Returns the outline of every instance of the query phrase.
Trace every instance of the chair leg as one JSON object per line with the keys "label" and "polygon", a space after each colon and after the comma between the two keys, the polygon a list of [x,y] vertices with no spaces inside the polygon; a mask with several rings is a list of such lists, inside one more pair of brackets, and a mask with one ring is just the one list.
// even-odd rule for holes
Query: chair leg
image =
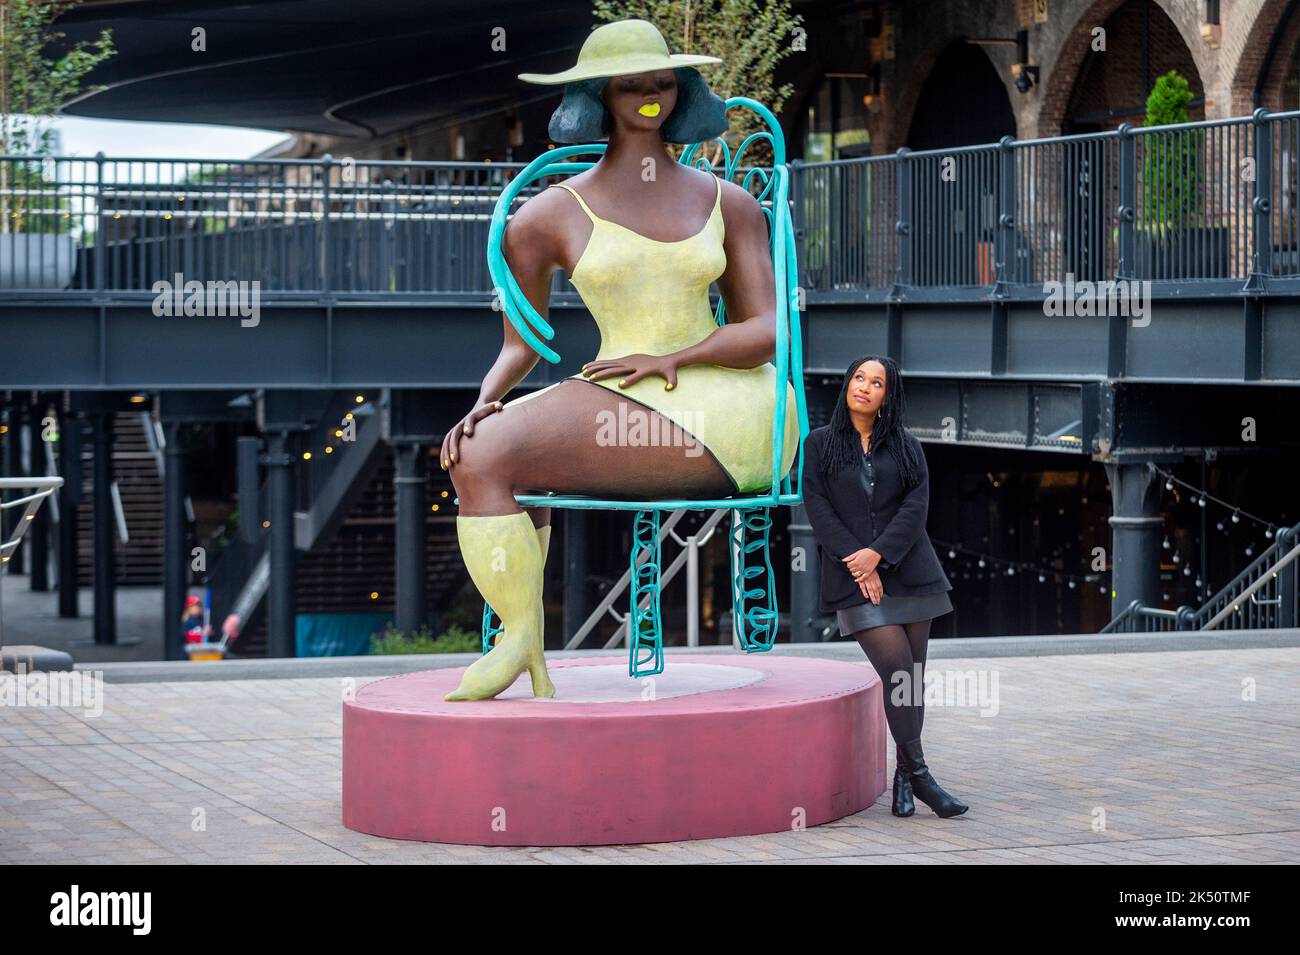
{"label": "chair leg", "polygon": [[659,540],[659,512],[655,510],[637,512],[634,520],[633,541],[630,559],[631,570],[630,605],[628,620],[628,643],[630,650],[629,673],[633,678],[661,673],[664,668],[659,588],[660,584],[661,551]]}
{"label": "chair leg", "polygon": [[733,611],[736,630],[743,650],[747,652],[769,651],[775,643],[778,627],[774,572],[770,561],[769,534],[772,522],[769,508],[738,508],[733,510],[731,537]]}
{"label": "chair leg", "polygon": [[[486,654],[494,647],[495,638],[503,631],[504,627],[488,602],[484,602],[481,628],[482,640],[482,653]],[[493,624],[494,617],[497,622]]]}

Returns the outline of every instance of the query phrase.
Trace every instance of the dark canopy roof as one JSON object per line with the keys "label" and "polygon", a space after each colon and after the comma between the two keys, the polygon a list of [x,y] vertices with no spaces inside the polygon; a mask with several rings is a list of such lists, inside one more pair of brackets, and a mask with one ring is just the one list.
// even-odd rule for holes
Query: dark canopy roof
{"label": "dark canopy roof", "polygon": [[[378,136],[437,120],[464,121],[528,101],[558,97],[561,89],[530,86],[515,78],[519,72],[560,70],[570,65],[593,22],[587,0],[244,0],[95,0],[70,10],[57,24],[69,41],[94,40],[102,29],[111,29],[118,53],[88,76],[82,86],[107,85],[107,90],[83,96],[63,109],[65,114],[121,120],[204,123],[304,131],[351,137]],[[206,52],[193,52],[191,30],[206,29]],[[492,50],[493,28],[505,28],[505,52]]]}

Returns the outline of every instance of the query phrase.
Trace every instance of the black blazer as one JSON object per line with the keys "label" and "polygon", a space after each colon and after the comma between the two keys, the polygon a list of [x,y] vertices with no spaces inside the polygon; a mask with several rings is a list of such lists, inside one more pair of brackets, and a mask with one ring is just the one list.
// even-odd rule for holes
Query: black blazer
{"label": "black blazer", "polygon": [[805,508],[817,541],[820,570],[820,613],[827,613],[864,603],[862,591],[841,559],[868,546],[883,556],[878,568],[886,595],[895,596],[927,595],[952,590],[926,533],[929,498],[928,471],[920,441],[904,432],[917,451],[920,481],[915,487],[906,490],[893,456],[884,446],[871,452],[875,483],[872,498],[866,496],[859,467],[850,467],[826,477],[821,473],[820,460],[829,433],[828,426],[812,430],[806,439],[802,489]]}

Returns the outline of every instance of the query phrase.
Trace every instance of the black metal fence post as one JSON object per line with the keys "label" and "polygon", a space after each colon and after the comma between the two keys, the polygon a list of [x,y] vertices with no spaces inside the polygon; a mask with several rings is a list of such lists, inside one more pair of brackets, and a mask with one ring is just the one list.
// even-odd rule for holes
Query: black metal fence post
{"label": "black metal fence post", "polygon": [[903,146],[897,152],[898,165],[897,176],[898,202],[898,217],[895,224],[896,238],[898,245],[896,278],[890,295],[894,298],[901,298],[903,288],[914,284],[911,235],[912,227],[912,171],[909,159],[911,150]]}
{"label": "black metal fence post", "polygon": [[332,156],[327,153],[321,157],[323,188],[323,212],[321,230],[321,292],[327,298],[332,290],[332,266],[330,221]]}
{"label": "black metal fence post", "polygon": [[1131,124],[1125,123],[1118,127],[1119,205],[1117,210],[1118,230],[1118,248],[1117,279],[1136,279],[1136,231],[1137,173],[1136,142]]}
{"label": "black metal fence post", "polygon": [[101,297],[105,291],[106,273],[105,257],[108,252],[108,245],[103,234],[105,219],[103,208],[104,166],[106,159],[104,152],[100,151],[95,154],[96,174],[96,186],[94,199],[95,221],[93,278],[96,295]]}
{"label": "black metal fence post", "polygon": [[1016,280],[1014,267],[1016,216],[1016,162],[1014,149],[1015,137],[1007,135],[999,141],[997,197],[998,215],[996,237],[994,286],[992,296],[1000,299],[1009,293],[1008,285]]}
{"label": "black metal fence post", "polygon": [[1255,187],[1252,202],[1252,231],[1253,253],[1248,287],[1264,287],[1272,273],[1273,185],[1273,167],[1272,130],[1267,109],[1260,108],[1254,111],[1254,159]]}

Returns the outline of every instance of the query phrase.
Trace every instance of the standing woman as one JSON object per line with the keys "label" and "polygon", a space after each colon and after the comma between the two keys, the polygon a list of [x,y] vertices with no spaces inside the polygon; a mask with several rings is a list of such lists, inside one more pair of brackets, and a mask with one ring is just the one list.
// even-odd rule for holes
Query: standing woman
{"label": "standing woman", "polygon": [[925,531],[929,499],[928,471],[920,442],[904,428],[904,394],[896,364],[889,357],[865,356],[850,364],[829,424],[812,431],[807,438],[803,491],[805,509],[819,545],[821,613],[836,612],[841,637],[852,635],[862,647],[884,685],[886,719],[897,747],[892,812],[900,817],[914,814],[913,793],[941,817],[958,815],[970,808],[944,791],[932,777],[924,761],[920,738],[923,719],[924,668],[932,619],[953,610],[947,593],[951,588]]}

